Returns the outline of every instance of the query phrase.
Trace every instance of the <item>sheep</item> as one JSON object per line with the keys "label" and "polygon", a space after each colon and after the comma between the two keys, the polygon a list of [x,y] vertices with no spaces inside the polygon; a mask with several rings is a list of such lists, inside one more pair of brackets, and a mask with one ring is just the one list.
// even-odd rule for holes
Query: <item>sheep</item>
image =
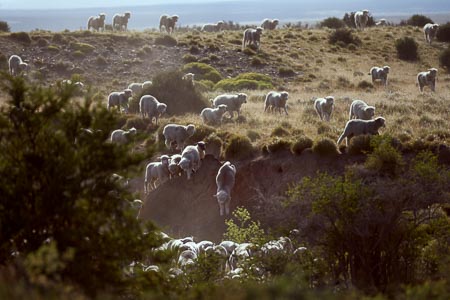
{"label": "sheep", "polygon": [[337,141],[338,146],[344,138],[347,138],[346,145],[348,146],[350,139],[354,136],[366,134],[377,135],[380,128],[385,126],[385,119],[382,117],[378,117],[373,120],[365,120],[357,119],[349,120],[346,124],[344,131]]}
{"label": "sheep", "polygon": [[276,108],[280,109],[280,115],[281,113],[281,108],[283,108],[286,115],[288,115],[286,103],[288,99],[289,93],[285,91],[281,92],[270,91],[267,95],[266,94],[264,111],[265,113],[267,109],[270,109],[272,112],[274,108]]}
{"label": "sheep", "polygon": [[253,256],[253,249],[255,245],[251,243],[241,243],[243,244],[238,244],[230,256],[229,261],[229,263],[231,270],[236,270],[244,261]]}
{"label": "sheep", "polygon": [[188,73],[182,76],[182,80],[183,80],[190,83],[193,87],[194,85],[194,80],[195,74],[193,73]]}
{"label": "sheep", "polygon": [[205,24],[202,26],[201,31],[208,32],[218,32],[222,30],[225,24],[223,21],[220,21],[216,23],[218,24]]}
{"label": "sheep", "polygon": [[362,30],[365,28],[369,19],[369,12],[368,10],[365,10],[361,11],[357,11],[354,16],[355,25],[357,29]]}
{"label": "sheep", "polygon": [[381,19],[377,22],[374,24],[377,26],[386,26],[387,24],[387,23],[386,19],[383,18]]}
{"label": "sheep", "polygon": [[431,68],[427,71],[421,72],[417,74],[417,84],[419,85],[419,89],[422,94],[425,86],[429,86],[432,92],[435,92],[435,86],[436,78],[438,70],[435,68]]}
{"label": "sheep", "polygon": [[198,142],[196,146],[190,145],[186,147],[183,151],[181,155],[182,157],[178,165],[180,166],[182,170],[186,172],[188,181],[190,179],[194,171],[197,171],[200,167],[202,156],[202,152],[204,157],[205,146],[204,142]]}
{"label": "sheep", "polygon": [[374,85],[375,81],[376,80],[380,80],[382,84],[387,88],[388,80],[387,78],[390,70],[390,67],[388,66],[383,66],[382,68],[378,67],[372,67],[370,70],[368,75],[371,75],[372,77],[372,82]]}
{"label": "sheep", "polygon": [[142,88],[144,91],[151,87],[153,83],[151,82],[153,81],[144,81],[142,84]]}
{"label": "sheep", "polygon": [[153,117],[155,117],[156,121],[156,125],[158,125],[158,119],[166,112],[167,106],[166,104],[162,103],[161,103],[153,96],[149,95],[145,95],[140,98],[140,100],[139,105],[142,118],[144,119],[146,115],[149,117],[151,122],[153,122]]}
{"label": "sheep", "polygon": [[315,100],[314,105],[315,109],[321,120],[325,120],[325,121],[329,122],[334,108],[334,97],[332,96],[328,96],[324,98],[318,98]]}
{"label": "sheep", "polygon": [[274,30],[279,23],[279,20],[277,19],[272,19],[274,20],[269,19],[265,18],[267,19],[264,19],[260,27],[264,29],[265,30]]}
{"label": "sheep", "polygon": [[174,178],[176,176],[181,176],[182,169],[181,169],[179,165],[178,165],[182,158],[180,154],[175,154],[170,157],[169,170],[170,174],[170,178]]}
{"label": "sheep", "polygon": [[375,113],[375,107],[367,105],[364,101],[360,100],[354,100],[351,104],[350,108],[349,117],[350,121],[354,116],[356,119],[367,120],[371,120]]}
{"label": "sheep", "polygon": [[174,124],[169,124],[164,127],[163,132],[165,139],[165,144],[169,151],[172,147],[172,142],[176,142],[177,146],[176,149],[180,150],[184,150],[185,143],[189,137],[193,136],[195,132],[195,125],[191,124],[186,126]]}
{"label": "sheep", "polygon": [[131,15],[131,13],[127,11],[123,14],[116,14],[113,16],[113,20],[112,23],[113,29],[122,30],[126,31],[127,29],[128,20],[130,19]]}
{"label": "sheep", "polygon": [[130,89],[125,89],[124,91],[120,92],[112,92],[108,97],[107,109],[110,110],[112,107],[117,106],[117,107],[120,112],[120,108],[123,107],[126,114],[127,112],[128,114],[128,100],[132,95],[132,90]]}
{"label": "sheep", "polygon": [[433,39],[434,39],[439,28],[439,24],[426,23],[423,28],[424,34],[425,39],[427,43],[431,44]]}
{"label": "sheep", "polygon": [[112,143],[124,144],[128,142],[132,135],[136,135],[137,130],[134,127],[126,131],[119,129],[115,130],[111,133],[111,137],[110,139]]}
{"label": "sheep", "polygon": [[29,67],[27,63],[23,62],[23,61],[20,56],[16,55],[11,55],[8,61],[9,67],[9,71],[12,76],[17,76],[21,74],[23,72],[27,71]]}
{"label": "sheep", "polygon": [[242,50],[244,50],[247,44],[249,45],[253,44],[259,51],[260,45],[260,37],[263,31],[263,28],[259,27],[255,29],[249,28],[244,31],[243,35],[242,46]]}
{"label": "sheep", "polygon": [[179,18],[179,16],[177,15],[170,16],[165,14],[160,17],[160,23],[159,28],[161,33],[162,31],[162,27],[164,26],[168,34],[169,34],[173,33],[175,26],[175,25]]}
{"label": "sheep", "polygon": [[138,95],[142,94],[143,89],[142,84],[143,83],[132,83],[128,85],[128,89],[132,90],[132,94],[134,95]]}
{"label": "sheep", "polygon": [[212,196],[217,199],[218,205],[219,203],[220,216],[223,216],[224,214],[229,215],[230,208],[231,194],[231,190],[233,189],[235,182],[236,169],[234,165],[227,161],[219,169],[216,177],[217,191],[215,195]]}
{"label": "sheep", "polygon": [[212,105],[216,108],[220,105],[222,104],[227,105],[227,111],[230,115],[231,118],[233,118],[234,114],[233,112],[236,111],[238,115],[239,118],[240,114],[240,110],[243,103],[247,103],[247,95],[244,93],[239,93],[237,94],[223,94],[218,96],[212,100],[211,101]]}
{"label": "sheep", "polygon": [[101,31],[104,31],[105,27],[105,23],[106,15],[105,13],[101,13],[97,16],[92,16],[88,19],[87,28],[89,31],[91,27],[92,27],[94,31],[99,31],[101,28]]}
{"label": "sheep", "polygon": [[178,262],[179,267],[184,270],[190,266],[194,265],[196,260],[197,260],[197,255],[194,251],[190,250],[186,250],[182,252],[179,257]]}
{"label": "sheep", "polygon": [[227,105],[223,104],[219,104],[217,108],[205,108],[201,111],[200,115],[202,119],[205,124],[221,124],[223,115],[227,110]]}
{"label": "sheep", "polygon": [[151,190],[156,189],[156,181],[160,185],[169,179],[170,175],[169,170],[169,156],[165,155],[162,155],[159,162],[153,162],[149,163],[146,167],[145,176],[144,189],[144,193],[147,194],[149,193],[149,185]]}

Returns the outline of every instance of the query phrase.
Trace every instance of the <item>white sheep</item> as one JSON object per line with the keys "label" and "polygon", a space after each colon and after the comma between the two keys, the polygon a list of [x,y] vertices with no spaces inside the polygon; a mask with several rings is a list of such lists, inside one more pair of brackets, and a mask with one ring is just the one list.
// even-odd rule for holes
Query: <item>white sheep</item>
{"label": "white sheep", "polygon": [[274,20],[269,19],[265,18],[267,19],[264,19],[260,27],[264,29],[265,30],[274,30],[279,23],[279,20],[277,19],[272,19]]}
{"label": "white sheep", "polygon": [[217,190],[216,194],[213,196],[216,198],[219,205],[220,215],[223,216],[224,214],[228,215],[230,210],[231,192],[234,186],[235,182],[236,169],[234,165],[233,165],[228,161],[222,165],[218,171],[216,178]]}
{"label": "white sheep", "polygon": [[135,95],[139,95],[141,94],[143,90],[142,83],[132,83],[128,85],[128,89],[132,90],[132,94]]}
{"label": "white sheep", "polygon": [[181,176],[182,171],[183,171],[178,164],[181,160],[182,156],[179,154],[175,154],[170,157],[169,170],[170,174],[170,178]]}
{"label": "white sheep", "polygon": [[186,142],[188,138],[192,136],[195,132],[195,125],[191,124],[186,126],[175,124],[169,124],[164,127],[163,132],[165,139],[165,144],[168,149],[172,149],[172,144],[174,141],[177,145],[176,149],[183,150]]}
{"label": "white sheep", "polygon": [[170,34],[173,33],[175,26],[176,22],[178,21],[179,17],[178,15],[168,16],[170,15],[162,15],[160,18],[160,23],[159,28],[161,33],[162,31],[162,27],[164,26],[166,31]]}
{"label": "white sheep", "polygon": [[259,51],[260,45],[260,38],[262,34],[264,28],[258,27],[255,29],[249,28],[244,31],[243,35],[242,46],[242,50],[244,50],[246,46],[247,45],[251,45],[253,44]]}
{"label": "white sheep", "polygon": [[183,80],[190,83],[193,87],[195,85],[194,80],[195,74],[193,73],[188,73],[182,76],[182,80]]}
{"label": "white sheep", "polygon": [[418,73],[417,78],[417,84],[419,85],[419,89],[422,94],[425,86],[429,86],[431,90],[431,91],[435,92],[435,88],[436,78],[438,70],[435,68],[431,68],[427,71],[426,71]]}
{"label": "white sheep", "polygon": [[111,134],[111,142],[114,143],[124,144],[128,142],[130,139],[132,135],[136,135],[137,131],[134,127],[126,131],[120,129],[114,130]]}
{"label": "white sheep", "polygon": [[205,146],[204,142],[198,142],[196,146],[190,145],[186,147],[183,151],[181,155],[182,157],[178,165],[180,166],[182,170],[186,172],[188,181],[191,178],[192,174],[200,168],[201,163],[201,159],[204,158],[205,152]]}
{"label": "white sheep", "polygon": [[110,110],[112,107],[117,106],[117,107],[120,112],[120,108],[123,107],[126,114],[127,112],[128,114],[128,100],[132,95],[132,90],[128,89],[123,90],[125,91],[119,92],[112,92],[108,97],[107,109]]}
{"label": "white sheep", "polygon": [[361,11],[357,11],[354,16],[355,25],[357,29],[362,30],[365,28],[369,19],[369,12],[368,10],[365,10]]}
{"label": "white sheep", "polygon": [[126,32],[127,28],[128,20],[130,19],[131,15],[131,13],[130,12],[126,12],[123,14],[115,14],[113,17],[112,25],[113,27],[113,31],[114,29],[121,30],[125,30]]}
{"label": "white sheep", "polygon": [[375,80],[380,80],[382,84],[386,87],[387,87],[388,82],[388,78],[387,78],[390,71],[390,67],[388,66],[384,66],[381,68],[376,66],[371,68],[368,75],[371,75],[372,77],[372,83],[375,83]]}
{"label": "white sheep", "polygon": [[275,109],[279,109],[281,115],[281,109],[284,109],[285,114],[288,115],[286,102],[287,102],[289,95],[289,93],[285,91],[281,92],[270,91],[267,95],[266,94],[264,112],[269,109],[271,112]]}
{"label": "white sheep", "polygon": [[225,23],[222,21],[220,21],[215,24],[204,24],[201,29],[201,31],[208,32],[217,32],[221,31],[224,27]]}
{"label": "white sheep", "polygon": [[234,270],[241,266],[246,260],[253,256],[253,250],[255,246],[254,244],[250,243],[241,243],[243,244],[238,244],[230,256],[229,261],[229,263],[231,270]]}
{"label": "white sheep", "polygon": [[190,250],[184,250],[180,255],[178,261],[178,266],[182,269],[184,270],[190,266],[194,265],[197,259],[197,255],[194,251]]}
{"label": "white sheep", "polygon": [[324,98],[319,98],[315,100],[314,105],[315,109],[321,120],[330,121],[331,115],[334,109],[334,97],[332,96],[328,96]]}
{"label": "white sheep", "polygon": [[149,95],[145,95],[143,96],[142,96],[139,103],[140,111],[142,118],[145,118],[146,114],[149,117],[151,122],[153,122],[153,118],[157,119],[156,120],[156,126],[158,123],[158,119],[166,112],[167,106],[166,104],[162,103],[161,103],[153,96]]}
{"label": "white sheep", "polygon": [[105,23],[106,15],[105,13],[101,13],[97,16],[92,16],[88,19],[87,28],[89,31],[92,26],[93,30],[99,31],[101,29],[103,32],[105,28]]}
{"label": "white sheep", "polygon": [[431,44],[433,39],[434,39],[439,28],[439,24],[438,24],[426,23],[423,28],[425,40],[430,44]]}
{"label": "white sheep", "polygon": [[354,100],[351,104],[350,108],[349,117],[350,120],[354,118],[364,120],[371,120],[375,113],[375,107],[367,105],[364,101],[360,100]]}
{"label": "white sheep", "polygon": [[159,162],[153,162],[149,163],[146,167],[145,175],[144,190],[144,194],[148,194],[150,190],[156,189],[156,181],[160,185],[169,179],[170,175],[169,168],[169,156],[165,155],[162,155]]}
{"label": "white sheep", "polygon": [[387,23],[386,19],[383,18],[381,19],[377,22],[374,24],[377,26],[386,26],[387,24]]}
{"label": "white sheep", "polygon": [[338,146],[344,138],[347,138],[346,145],[348,145],[352,137],[365,134],[377,135],[380,128],[385,126],[385,119],[382,117],[378,117],[373,120],[365,120],[357,119],[349,120],[346,124],[344,131],[337,141]]}
{"label": "white sheep", "polygon": [[151,82],[153,81],[144,81],[142,84],[142,88],[144,91],[151,87],[153,83]]}
{"label": "white sheep", "polygon": [[212,100],[211,99],[212,106],[216,108],[220,105],[223,104],[227,106],[227,110],[230,115],[231,118],[233,118],[234,114],[233,112],[236,111],[239,118],[240,112],[240,110],[243,103],[247,103],[247,95],[244,93],[240,93],[236,94],[223,94],[218,96]]}
{"label": "white sheep", "polygon": [[227,110],[227,105],[223,104],[219,104],[217,108],[205,108],[201,111],[200,115],[202,119],[205,124],[221,124],[223,115]]}
{"label": "white sheep", "polygon": [[21,74],[23,72],[27,71],[29,67],[27,63],[23,62],[23,61],[20,56],[16,55],[11,55],[8,61],[9,67],[9,71],[12,76],[17,76]]}

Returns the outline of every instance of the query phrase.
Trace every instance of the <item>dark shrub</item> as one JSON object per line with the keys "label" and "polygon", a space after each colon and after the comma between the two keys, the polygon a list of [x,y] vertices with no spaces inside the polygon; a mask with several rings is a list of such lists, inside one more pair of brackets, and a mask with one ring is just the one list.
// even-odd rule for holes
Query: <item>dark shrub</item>
{"label": "dark shrub", "polygon": [[368,155],[365,165],[367,169],[373,170],[379,173],[392,176],[399,175],[403,168],[404,162],[401,154],[393,147],[391,138],[384,136],[373,136],[370,145],[374,149],[372,153]]}
{"label": "dark shrub", "polygon": [[44,47],[48,46],[48,41],[45,39],[40,39],[37,41],[37,45],[40,47]]}
{"label": "dark shrub", "polygon": [[0,21],[0,32],[10,32],[10,28],[7,22],[3,21]]}
{"label": "dark shrub", "polygon": [[364,90],[368,89],[372,89],[374,87],[372,83],[365,80],[362,80],[362,81],[358,83],[358,88],[360,89],[364,89]]}
{"label": "dark shrub", "polygon": [[280,76],[283,77],[291,77],[296,75],[295,71],[292,68],[288,67],[280,67],[278,70]]}
{"label": "dark shrub", "polygon": [[276,138],[267,145],[267,148],[270,153],[274,153],[283,150],[289,150],[291,147],[292,142],[284,139],[282,139]]}
{"label": "dark shrub", "polygon": [[232,135],[229,139],[226,144],[224,151],[224,156],[226,160],[233,159],[244,159],[252,156],[254,152],[254,148],[249,138],[242,136],[236,135]]}
{"label": "dark shrub", "polygon": [[423,15],[416,14],[412,16],[407,20],[406,21],[406,25],[408,25],[422,27],[428,23],[434,23],[431,19]]}
{"label": "dark shrub", "polygon": [[290,132],[281,126],[278,126],[272,130],[271,136],[276,137],[286,136],[290,135]]}
{"label": "dark shrub", "polygon": [[373,149],[370,143],[371,141],[371,136],[369,135],[358,135],[360,136],[356,136],[351,139],[348,147],[347,152],[352,155],[364,154],[369,152]]}
{"label": "dark shrub", "polygon": [[171,47],[173,47],[177,45],[177,40],[171,36],[167,35],[163,35],[165,36],[159,36],[155,38],[154,44],[157,45],[161,45]]}
{"label": "dark shrub", "polygon": [[439,57],[440,65],[446,68],[449,73],[450,71],[450,45],[449,47],[441,52]]}
{"label": "dark shrub", "polygon": [[336,143],[332,140],[328,138],[322,138],[324,139],[316,140],[313,145],[312,148],[313,153],[318,154],[324,156],[330,156],[339,154],[339,152]]}
{"label": "dark shrub", "polygon": [[414,61],[418,59],[418,45],[416,41],[413,38],[409,37],[405,37],[400,39],[396,40],[395,44],[397,51],[398,58],[404,60],[410,61]]}
{"label": "dark shrub", "polygon": [[256,141],[256,140],[261,138],[260,134],[256,131],[252,130],[248,130],[247,132],[247,136],[252,142]]}
{"label": "dark shrub", "polygon": [[338,44],[336,43],[341,42],[347,45],[352,44],[356,45],[360,45],[361,44],[361,40],[357,37],[353,35],[352,31],[348,29],[337,29],[330,34],[329,39],[329,43],[334,44]]}
{"label": "dark shrub", "polygon": [[126,129],[135,128],[140,131],[145,131],[150,123],[149,118],[143,119],[139,116],[135,116],[137,117],[132,117],[127,119],[125,125],[123,126],[125,130]]}
{"label": "dark shrub", "polygon": [[304,136],[302,136],[298,138],[296,142],[292,143],[291,150],[292,153],[295,154],[300,155],[305,149],[310,148],[313,146],[313,140],[308,137]]}
{"label": "dark shrub", "polygon": [[205,141],[206,138],[215,133],[216,129],[210,126],[203,125],[199,124],[201,125],[195,125],[195,131],[194,135],[191,136],[188,141],[191,143],[195,143],[201,141]]}
{"label": "dark shrub", "polygon": [[437,32],[436,37],[438,41],[443,42],[450,42],[450,22],[447,23],[442,25],[441,24]]}
{"label": "dark shrub", "polygon": [[344,21],[338,18],[334,17],[330,17],[328,18],[323,20],[319,25],[321,27],[327,27],[333,29],[337,29],[345,27],[346,25]]}
{"label": "dark shrub", "polygon": [[197,62],[197,57],[191,54],[184,54],[182,58],[185,63]]}
{"label": "dark shrub", "polygon": [[15,32],[10,34],[10,37],[15,40],[21,42],[25,44],[29,44],[31,43],[31,39],[28,33],[24,32]]}

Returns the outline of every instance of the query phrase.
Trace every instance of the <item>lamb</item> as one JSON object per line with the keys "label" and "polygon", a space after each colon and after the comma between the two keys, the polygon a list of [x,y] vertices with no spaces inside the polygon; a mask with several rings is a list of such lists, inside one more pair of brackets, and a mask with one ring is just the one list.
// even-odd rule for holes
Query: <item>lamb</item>
{"label": "lamb", "polygon": [[425,40],[430,44],[431,44],[433,39],[434,39],[439,28],[439,24],[438,24],[426,23],[423,28]]}
{"label": "lamb", "polygon": [[263,28],[259,27],[255,29],[249,28],[244,31],[243,35],[242,46],[242,50],[244,50],[247,44],[249,45],[253,44],[259,51],[260,45],[260,37],[263,31]]}
{"label": "lamb", "polygon": [[354,16],[355,25],[357,29],[362,30],[365,28],[369,19],[369,12],[368,10],[365,10],[361,11],[357,11]]}
{"label": "lamb", "polygon": [[216,23],[218,24],[206,24],[202,26],[201,31],[208,32],[218,32],[222,30],[225,24],[223,21],[220,21]]}
{"label": "lamb", "polygon": [[182,170],[186,172],[188,181],[190,179],[194,171],[197,171],[200,167],[201,162],[200,159],[204,158],[205,146],[204,142],[198,142],[196,146],[191,145],[186,147],[183,151],[181,155],[182,157],[178,165],[180,166]]}
{"label": "lamb", "polygon": [[338,146],[343,139],[347,137],[346,144],[347,146],[349,143],[351,138],[354,136],[366,134],[377,135],[380,128],[385,126],[385,119],[382,117],[378,117],[373,120],[361,120],[359,119],[349,120],[346,124],[344,131],[337,141]]}
{"label": "lamb", "polygon": [[379,67],[372,67],[370,70],[368,75],[371,75],[372,77],[372,82],[374,85],[375,81],[376,80],[380,80],[382,84],[386,87],[387,87],[388,80],[387,77],[389,73],[390,69],[390,67],[389,66],[385,66],[381,68]]}
{"label": "lamb", "polygon": [[220,105],[222,104],[227,105],[227,110],[230,115],[231,118],[233,118],[234,114],[233,112],[236,111],[239,118],[240,112],[240,110],[243,103],[247,103],[247,95],[244,93],[240,93],[236,94],[223,94],[216,97],[215,99],[211,100],[212,105],[216,108]]}
{"label": "lamb", "polygon": [[92,16],[88,19],[87,28],[89,31],[91,27],[92,27],[94,31],[99,31],[101,28],[101,31],[104,31],[105,27],[105,23],[106,15],[105,13],[101,13],[97,16]]}
{"label": "lamb", "polygon": [[319,116],[321,120],[324,120],[329,122],[334,108],[334,97],[332,96],[328,96],[324,98],[319,98],[315,100],[314,105],[315,109]]}
{"label": "lamb", "polygon": [[367,120],[371,120],[375,113],[375,107],[367,105],[364,101],[360,100],[354,100],[351,105],[350,108],[349,117],[350,121],[354,116],[356,119]]}
{"label": "lamb", "polygon": [[219,104],[217,108],[206,108],[201,111],[200,115],[202,119],[205,124],[221,124],[223,115],[227,110],[227,105],[223,104]]}
{"label": "lamb", "polygon": [[194,85],[194,80],[195,74],[191,73],[189,73],[185,74],[182,78],[182,80],[183,80],[190,83],[193,87]]}
{"label": "lamb", "polygon": [[216,198],[219,205],[220,215],[223,216],[224,214],[229,215],[230,210],[231,192],[234,186],[235,182],[236,169],[234,165],[227,161],[221,167],[218,171],[218,173],[216,177],[217,191],[214,197]]}
{"label": "lamb", "polygon": [[164,26],[168,34],[169,34],[173,33],[175,25],[179,18],[179,16],[177,15],[169,16],[165,14],[160,17],[160,23],[159,28],[161,33],[162,31],[162,27]]}
{"label": "lamb", "polygon": [[426,71],[418,73],[417,78],[417,84],[419,85],[419,89],[422,94],[425,86],[429,86],[432,92],[435,92],[435,86],[436,78],[438,70],[435,68],[431,68],[427,71]]}
{"label": "lamb", "polygon": [[288,99],[289,93],[285,91],[281,92],[270,91],[266,96],[265,101],[265,106],[264,113],[268,109],[272,111],[275,107],[276,108],[280,109],[280,115],[281,113],[281,108],[283,108],[286,115],[288,115],[286,103]]}
{"label": "lamb", "polygon": [[142,96],[139,103],[140,111],[142,118],[144,119],[146,115],[150,118],[150,121],[153,122],[153,117],[155,117],[156,121],[156,125],[158,125],[158,119],[166,112],[167,106],[166,104],[162,103],[161,103],[153,96],[149,95],[145,95],[143,96]]}
{"label": "lamb", "polygon": [[130,19],[131,15],[131,13],[130,12],[126,12],[123,14],[115,14],[113,17],[113,21],[112,23],[113,29],[122,30],[126,31],[127,29],[128,20]]}
{"label": "lamb", "polygon": [[111,142],[113,143],[124,144],[128,142],[132,135],[136,135],[137,130],[134,127],[126,131],[120,129],[114,130],[111,134]]}
{"label": "lamb", "polygon": [[181,160],[182,156],[179,154],[175,154],[170,157],[169,170],[170,174],[170,178],[181,176],[182,170],[179,165],[178,165]]}
{"label": "lamb", "polygon": [[8,62],[9,64],[9,71],[12,76],[17,76],[26,71],[29,67],[27,63],[23,62],[23,61],[20,56],[16,55],[11,55]]}
{"label": "lamb", "polygon": [[265,30],[274,30],[279,23],[279,20],[277,19],[272,19],[274,20],[269,19],[265,18],[267,19],[264,19],[260,27],[264,29]]}
{"label": "lamb", "polygon": [[177,146],[176,149],[183,150],[186,142],[188,138],[192,136],[195,132],[195,125],[191,124],[186,126],[174,124],[169,124],[164,127],[163,132],[165,139],[165,144],[169,151],[172,147],[172,142],[176,142]]}
{"label": "lamb", "polygon": [[109,111],[112,107],[117,106],[117,107],[120,112],[120,108],[123,107],[126,114],[127,112],[128,114],[128,100],[132,95],[132,90],[130,89],[125,89],[124,91],[120,92],[113,92],[109,94],[107,108]]}
{"label": "lamb", "polygon": [[151,190],[156,189],[156,181],[160,185],[169,179],[170,175],[169,170],[169,156],[165,155],[162,155],[159,162],[153,162],[149,163],[146,167],[144,187],[144,193],[148,195],[150,186]]}

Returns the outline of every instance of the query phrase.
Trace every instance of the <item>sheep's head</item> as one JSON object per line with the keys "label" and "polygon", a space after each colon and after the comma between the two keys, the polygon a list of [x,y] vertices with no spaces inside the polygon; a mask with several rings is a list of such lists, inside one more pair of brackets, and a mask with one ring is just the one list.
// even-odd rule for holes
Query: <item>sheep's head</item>
{"label": "sheep's head", "polygon": [[273,19],[272,24],[276,26],[277,25],[279,24],[279,20],[277,19]]}
{"label": "sheep's head", "polygon": [[174,21],[172,22],[177,22],[179,18],[179,16],[178,15],[174,15],[170,18]]}
{"label": "sheep's head", "polygon": [[378,128],[385,127],[385,118],[381,117],[377,117],[374,121],[377,127]]}
{"label": "sheep's head", "polygon": [[223,27],[225,23],[223,21],[219,21],[217,24],[217,25],[219,28]]}
{"label": "sheep's head", "polygon": [[123,92],[125,97],[128,99],[129,98],[132,96],[132,90],[130,89],[125,89]]}
{"label": "sheep's head", "polygon": [[432,27],[435,31],[436,30],[439,28],[439,24],[433,24]]}
{"label": "sheep's head", "polygon": [[364,108],[364,110],[367,116],[368,117],[372,118],[374,116],[375,112],[375,107],[371,106],[368,106]]}
{"label": "sheep's head", "polygon": [[282,101],[283,100],[288,100],[289,94],[288,92],[284,91],[280,93]]}
{"label": "sheep's head", "polygon": [[206,143],[202,141],[198,141],[200,142],[197,142],[197,146],[200,150],[205,151],[206,151]]}
{"label": "sheep's head", "polygon": [[106,14],[104,13],[100,13],[99,16],[101,20],[105,20],[106,18]]}
{"label": "sheep's head", "polygon": [[213,196],[218,199],[216,200],[220,203],[223,204],[230,200],[232,200],[231,199],[230,195],[226,192],[222,190],[215,195]]}
{"label": "sheep's head", "polygon": [[167,105],[164,103],[159,103],[157,106],[157,110],[160,114],[161,115],[165,113],[167,108]]}
{"label": "sheep's head", "polygon": [[362,11],[364,16],[367,16],[369,14],[369,10],[364,10]]}
{"label": "sheep's head", "polygon": [[219,112],[223,114],[224,113],[227,111],[227,105],[223,104],[221,104],[217,107],[219,110]]}
{"label": "sheep's head", "polygon": [[240,93],[239,92],[238,97],[239,102],[243,103],[247,103],[247,95],[244,93]]}
{"label": "sheep's head", "polygon": [[390,67],[388,66],[384,66],[383,69],[386,74],[389,73],[390,69]]}
{"label": "sheep's head", "polygon": [[182,78],[183,80],[190,81],[194,81],[195,74],[191,73],[189,73],[185,74]]}
{"label": "sheep's head", "polygon": [[334,105],[334,97],[332,96],[327,96],[326,98],[325,96],[326,104],[329,106]]}
{"label": "sheep's head", "polygon": [[129,132],[129,133],[133,135],[136,135],[137,131],[137,129],[133,127],[127,131]]}
{"label": "sheep's head", "polygon": [[167,155],[163,155],[159,158],[162,164],[168,166],[169,164],[170,157]]}
{"label": "sheep's head", "polygon": [[131,12],[128,11],[124,13],[124,17],[127,19],[129,19],[131,16]]}
{"label": "sheep's head", "polygon": [[263,31],[263,28],[261,27],[257,27],[256,30],[257,33],[261,35]]}
{"label": "sheep's head", "polygon": [[20,70],[23,71],[28,71],[29,69],[29,65],[27,63],[23,62],[22,61],[19,65]]}
{"label": "sheep's head", "polygon": [[428,71],[430,75],[432,78],[436,77],[438,70],[435,68],[430,68]]}
{"label": "sheep's head", "polygon": [[195,132],[195,125],[191,124],[190,124],[186,127],[186,131],[189,136],[192,136]]}

